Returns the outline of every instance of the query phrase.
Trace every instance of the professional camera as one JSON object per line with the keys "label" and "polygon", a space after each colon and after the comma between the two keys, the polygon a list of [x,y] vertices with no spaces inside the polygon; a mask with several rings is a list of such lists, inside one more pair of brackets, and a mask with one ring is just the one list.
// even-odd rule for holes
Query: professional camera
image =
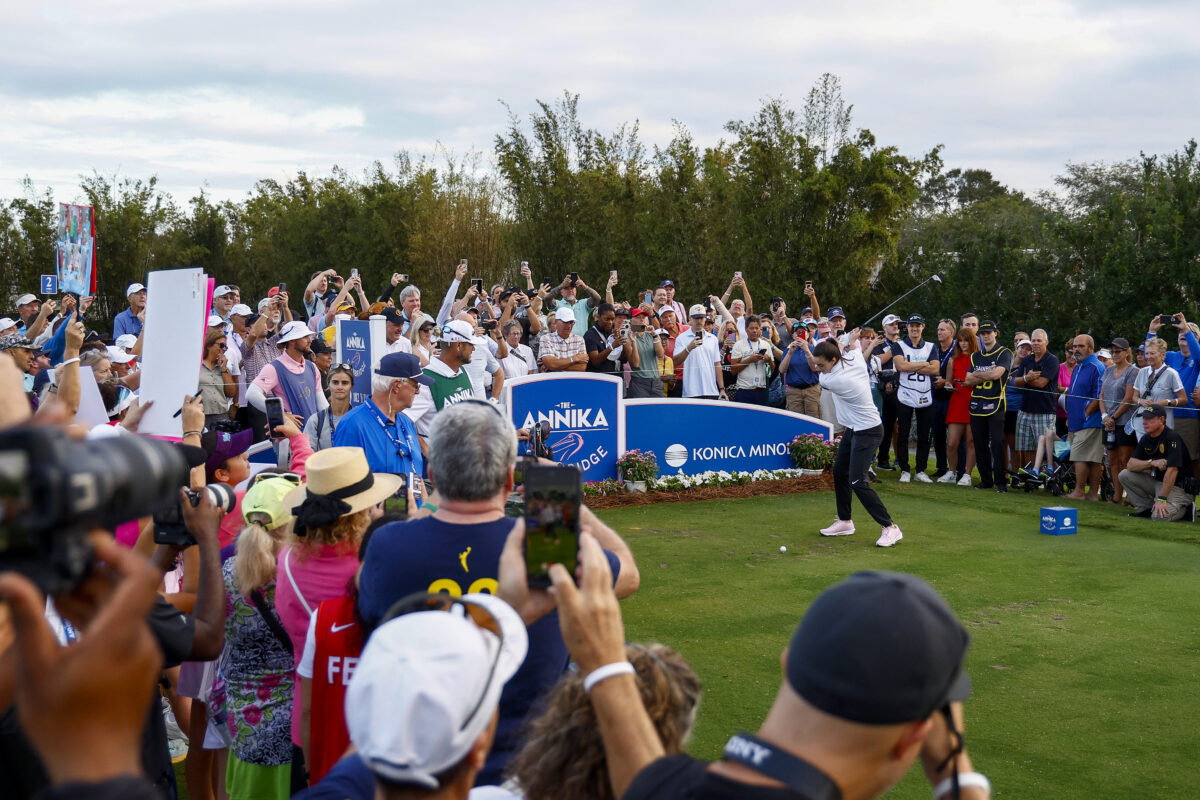
{"label": "professional camera", "polygon": [[123,522],[150,514],[177,500],[178,489],[188,481],[188,463],[179,445],[137,436],[122,436],[91,442],[75,442],[59,429],[47,427],[23,427],[0,432],[0,570],[12,569],[26,575],[49,594],[70,590],[87,574],[91,565],[91,549],[86,540],[87,531],[96,527],[111,529]]}
{"label": "professional camera", "polygon": [[552,449],[548,444],[548,438],[551,429],[550,424],[547,420],[541,420],[529,429],[529,455],[533,458],[543,458],[551,460],[554,458]]}
{"label": "professional camera", "polygon": [[[183,519],[182,502],[168,503],[154,515],[154,543],[180,547],[188,547],[196,544],[194,537],[187,529]],[[231,512],[236,504],[236,496],[232,488],[224,484],[210,484],[198,490],[185,490],[192,507],[198,506],[205,493],[213,505],[227,513]]]}

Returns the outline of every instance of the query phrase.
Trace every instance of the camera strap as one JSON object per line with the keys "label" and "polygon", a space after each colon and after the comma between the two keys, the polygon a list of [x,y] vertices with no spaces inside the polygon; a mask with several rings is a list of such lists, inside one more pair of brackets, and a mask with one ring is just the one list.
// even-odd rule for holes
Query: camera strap
{"label": "camera strap", "polygon": [[745,732],[741,732],[731,738],[724,748],[723,760],[739,764],[763,775],[781,782],[808,800],[841,800],[842,794],[836,783],[822,771],[808,762],[773,746]]}
{"label": "camera strap", "polygon": [[253,604],[283,648],[289,655],[294,657],[294,648],[290,639],[277,616],[272,611],[260,589],[256,588],[250,592],[249,596]]}

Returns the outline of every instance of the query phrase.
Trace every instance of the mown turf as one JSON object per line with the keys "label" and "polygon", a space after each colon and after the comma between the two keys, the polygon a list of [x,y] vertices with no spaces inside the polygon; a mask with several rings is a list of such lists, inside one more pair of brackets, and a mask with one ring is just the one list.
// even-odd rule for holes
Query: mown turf
{"label": "mown turf", "polygon": [[[1025,798],[1195,797],[1196,721],[1200,707],[1197,685],[1200,554],[1200,525],[1129,519],[1124,508],[1018,493],[1005,495],[953,486],[896,483],[896,473],[883,473],[882,497],[906,536],[894,550],[873,547],[880,530],[855,503],[856,535],[824,540],[816,532],[835,517],[832,493],[639,507],[606,511],[601,515],[629,539],[641,568],[642,588],[623,605],[630,640],[661,640],[690,659],[706,686],[691,750],[697,757],[716,758],[727,737],[741,728],[754,730],[770,705],[780,681],[779,656],[804,609],[821,589],[862,568],[894,569],[919,574],[942,592],[974,636],[968,662],[975,693],[967,705],[967,740],[978,768],[992,778],[996,797]],[[1038,533],[1041,505],[1079,506],[1079,534],[1054,538]],[[917,768],[888,797],[927,799],[929,787]]]}

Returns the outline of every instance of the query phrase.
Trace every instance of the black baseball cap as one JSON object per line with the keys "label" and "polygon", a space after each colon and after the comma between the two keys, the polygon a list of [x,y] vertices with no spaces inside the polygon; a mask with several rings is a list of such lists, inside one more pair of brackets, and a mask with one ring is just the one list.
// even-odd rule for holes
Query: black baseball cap
{"label": "black baseball cap", "polygon": [[923,315],[916,313],[909,315],[906,321],[906,324],[916,324],[925,325],[925,320]]}
{"label": "black baseball cap", "polygon": [[1143,418],[1154,418],[1152,417],[1166,418],[1166,409],[1161,406],[1151,405],[1151,406],[1140,408],[1136,414],[1136,416]]}
{"label": "black baseball cap", "polygon": [[316,354],[331,354],[335,352],[334,348],[326,342],[322,336],[317,336],[312,342],[310,346],[311,351]]}
{"label": "black baseball cap", "polygon": [[405,320],[402,314],[394,307],[389,306],[381,309],[381,314],[385,319],[388,322],[399,325],[403,325]]}
{"label": "black baseball cap", "polygon": [[1131,350],[1129,341],[1122,337],[1115,337],[1109,347],[1110,350],[1122,350],[1127,351]]}
{"label": "black baseball cap", "polygon": [[813,602],[790,640],[785,680],[805,701],[831,716],[863,724],[888,725],[923,720],[950,701],[964,700],[970,693],[970,682],[963,665],[971,637],[942,597],[928,583],[912,575],[882,571],[861,571],[825,590]]}
{"label": "black baseball cap", "polygon": [[978,333],[991,332],[997,332],[997,326],[992,320],[983,320],[980,324],[977,330]]}

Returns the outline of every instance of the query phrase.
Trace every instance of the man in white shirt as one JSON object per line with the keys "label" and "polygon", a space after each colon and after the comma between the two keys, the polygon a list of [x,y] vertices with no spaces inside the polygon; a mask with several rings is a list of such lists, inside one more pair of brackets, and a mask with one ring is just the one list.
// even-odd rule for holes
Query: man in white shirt
{"label": "man in white shirt", "polygon": [[707,318],[707,311],[703,305],[697,304],[691,307],[689,314],[691,327],[676,338],[673,358],[675,365],[683,365],[683,397],[688,398],[728,400],[724,385],[721,366],[720,343],[717,336],[704,330],[704,323]]}
{"label": "man in white shirt", "polygon": [[505,324],[503,331],[503,337],[508,347],[508,356],[499,360],[507,380],[538,372],[532,349],[527,345],[520,343],[522,332],[522,325],[515,320],[511,320]]}

